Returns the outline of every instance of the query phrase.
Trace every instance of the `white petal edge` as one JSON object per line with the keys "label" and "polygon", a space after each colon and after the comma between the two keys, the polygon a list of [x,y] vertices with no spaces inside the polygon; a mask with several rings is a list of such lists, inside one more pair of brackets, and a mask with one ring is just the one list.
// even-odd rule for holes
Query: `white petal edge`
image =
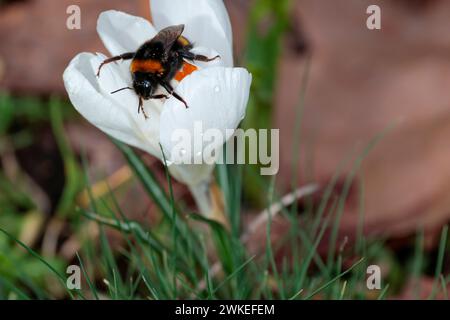
{"label": "white petal edge", "polygon": [[180,182],[190,186],[196,186],[201,183],[210,181],[212,172],[214,168],[214,165],[202,164],[195,165],[194,163],[190,165],[169,165],[168,167],[169,171],[174,178]]}
{"label": "white petal edge", "polygon": [[[202,157],[206,147],[217,149],[221,147],[225,141],[229,139],[245,115],[252,77],[245,68],[233,68],[213,67],[198,71],[183,79],[175,91],[184,98],[188,105],[188,109],[179,101],[173,97],[167,100],[161,113],[160,134],[160,141],[166,156],[170,161],[179,164],[189,161],[193,162],[198,156]],[[203,134],[210,129],[220,130],[223,140],[213,138],[207,139],[198,134],[200,126]],[[184,143],[187,147],[180,147]]]}
{"label": "white petal edge", "polygon": [[119,11],[114,10],[111,10],[100,13],[97,23],[97,31],[105,46],[112,56],[118,55],[128,52],[133,52],[146,41],[152,38],[156,35],[156,30],[148,20]]}
{"label": "white petal edge", "polygon": [[[120,101],[111,98],[96,78],[94,70],[95,66],[101,58],[90,53],[80,53],[70,63],[64,72],[63,76],[64,84],[69,96],[71,102],[77,111],[81,114],[91,123],[109,135],[125,143],[143,150],[151,154],[158,156],[160,153],[157,134],[151,135],[144,132],[143,128],[145,128],[138,118],[137,109],[135,114],[131,113]],[[104,70],[109,73],[118,72],[118,70],[112,71],[107,69],[114,66],[109,66]],[[124,92],[122,98],[126,101],[130,101],[130,98],[124,95],[128,94]],[[109,80],[110,84],[120,80],[115,76],[113,80]],[[159,122],[159,114],[155,114],[155,122]]]}
{"label": "white petal edge", "polygon": [[219,52],[226,66],[233,67],[232,34],[232,30],[230,20],[225,6],[222,0],[150,0],[152,18],[155,25],[159,30],[171,25],[181,24],[185,24],[185,30],[183,34],[197,46],[211,48]]}

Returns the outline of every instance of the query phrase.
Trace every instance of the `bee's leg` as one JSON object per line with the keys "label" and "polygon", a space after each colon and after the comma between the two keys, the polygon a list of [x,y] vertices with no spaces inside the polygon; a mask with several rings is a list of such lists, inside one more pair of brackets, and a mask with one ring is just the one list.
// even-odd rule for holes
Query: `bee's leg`
{"label": "bee's leg", "polygon": [[173,90],[171,94],[177,99],[182,102],[185,106],[185,108],[188,108],[187,102],[179,95],[174,91]]}
{"label": "bee's leg", "polygon": [[187,51],[184,51],[180,52],[180,55],[184,58],[188,60],[205,62],[209,62],[214,60],[220,58],[220,55],[218,55],[212,58],[209,58],[203,55],[198,55],[186,50]]}
{"label": "bee's leg", "polygon": [[187,109],[188,107],[187,102],[178,94],[176,93],[170,83],[164,82],[159,83],[164,87],[165,91],[166,89],[170,95],[174,95],[173,96],[184,104]]}
{"label": "bee's leg", "polygon": [[164,99],[162,98],[167,99],[170,98],[166,95],[162,94],[157,94],[159,95],[154,95],[149,98],[154,99]]}
{"label": "bee's leg", "polygon": [[104,60],[100,65],[97,72],[97,77],[99,77],[101,68],[106,64],[120,60],[129,60],[133,58],[134,56],[134,52],[130,52],[109,58]]}
{"label": "bee's leg", "polygon": [[138,111],[138,115],[139,114],[141,110],[143,114],[145,119],[148,119],[148,117],[143,107],[143,98],[141,97],[139,97]]}
{"label": "bee's leg", "polygon": [[[146,113],[144,109],[143,104],[144,99],[141,97],[139,97],[138,111],[138,115],[142,110],[143,116],[144,114],[145,119],[148,119],[148,115]],[[166,95],[162,94],[157,94],[159,95],[154,95],[149,98],[150,99],[163,99],[163,98],[167,99],[170,98]]]}

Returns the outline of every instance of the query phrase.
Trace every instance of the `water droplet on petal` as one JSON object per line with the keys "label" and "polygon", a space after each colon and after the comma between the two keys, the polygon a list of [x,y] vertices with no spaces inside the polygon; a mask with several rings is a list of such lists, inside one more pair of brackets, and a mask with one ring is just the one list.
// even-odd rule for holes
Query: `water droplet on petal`
{"label": "water droplet on petal", "polygon": [[214,89],[215,92],[218,93],[220,92],[220,88],[217,84]]}

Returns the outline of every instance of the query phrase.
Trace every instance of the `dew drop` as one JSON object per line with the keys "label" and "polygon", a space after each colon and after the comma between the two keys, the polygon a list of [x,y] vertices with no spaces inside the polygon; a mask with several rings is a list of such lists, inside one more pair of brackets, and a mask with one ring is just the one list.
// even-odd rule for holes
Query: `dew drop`
{"label": "dew drop", "polygon": [[220,87],[217,85],[216,87],[215,85],[214,91],[217,93],[221,92],[220,91]]}

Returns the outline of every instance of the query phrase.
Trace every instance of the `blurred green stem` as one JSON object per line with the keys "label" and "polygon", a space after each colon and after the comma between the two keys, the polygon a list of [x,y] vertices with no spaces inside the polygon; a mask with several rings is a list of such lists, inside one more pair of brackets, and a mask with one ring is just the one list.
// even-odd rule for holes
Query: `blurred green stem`
{"label": "blurred green stem", "polygon": [[74,153],[70,146],[64,129],[62,112],[63,104],[55,98],[52,98],[50,102],[50,118],[54,136],[64,163],[65,179],[65,183],[62,196],[58,203],[57,212],[59,216],[68,216],[73,210],[73,205],[78,194],[82,189],[81,172]]}

